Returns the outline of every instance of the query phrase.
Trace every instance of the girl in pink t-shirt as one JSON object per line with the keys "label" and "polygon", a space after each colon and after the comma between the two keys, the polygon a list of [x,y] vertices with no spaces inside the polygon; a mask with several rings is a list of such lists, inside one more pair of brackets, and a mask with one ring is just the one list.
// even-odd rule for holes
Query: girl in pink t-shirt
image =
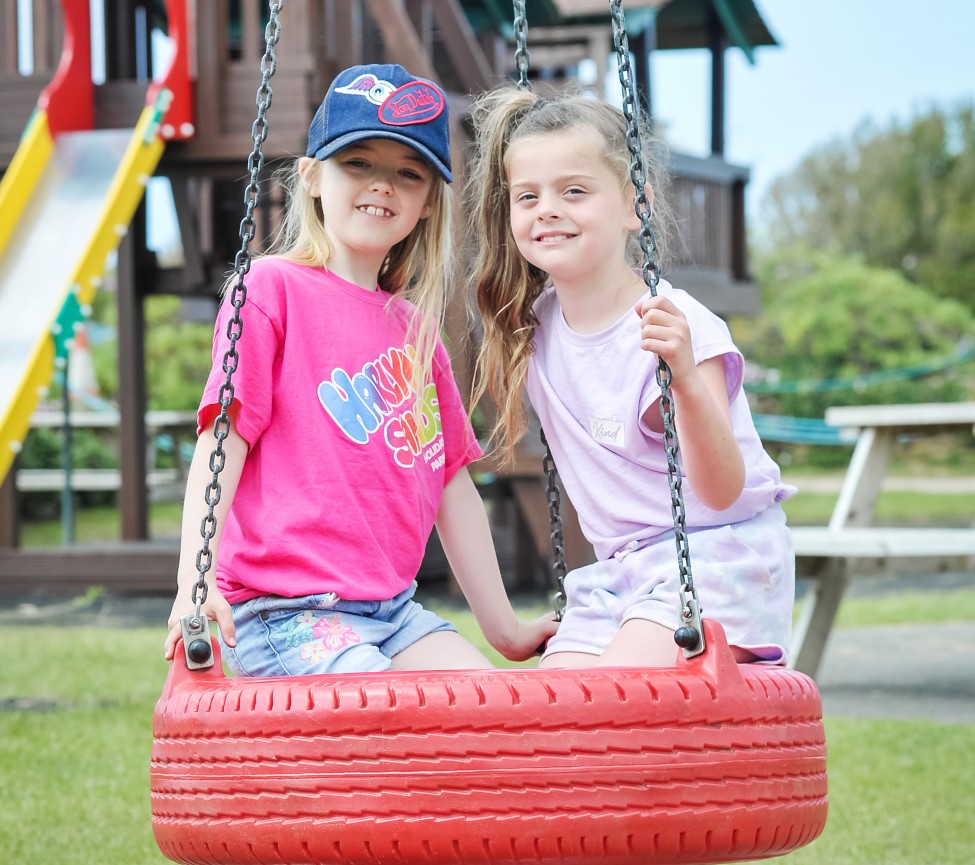
{"label": "girl in pink t-shirt", "polygon": [[[224,466],[203,612],[218,625],[227,665],[241,675],[289,675],[334,672],[488,667],[491,663],[447,622],[413,601],[416,575],[434,524],[458,582],[489,642],[510,660],[528,658],[556,629],[551,615],[526,624],[517,620],[504,590],[484,508],[466,466],[481,455],[439,337],[450,270],[450,154],[446,97],[439,87],[392,64],[348,68],[336,77],[310,125],[307,154],[297,160],[289,181],[290,198],[274,254],[256,261],[249,273],[240,334]],[[201,525],[209,510],[204,493],[212,476],[213,422],[219,413],[233,304],[223,303],[215,331],[212,369],[199,409],[199,439],[188,477],[176,598],[170,618],[164,656],[173,658],[182,617],[192,611]]]}
{"label": "girl in pink t-shirt", "polygon": [[[705,615],[721,622],[738,659],[784,663],[788,646],[794,588],[794,554],[780,501],[796,492],[782,482],[777,467],[762,447],[741,389],[743,361],[724,323],[691,297],[662,280],[654,297],[637,269],[633,239],[642,223],[634,207],[626,119],[621,111],[597,100],[567,95],[545,96],[504,87],[480,98],[473,108],[478,150],[471,176],[471,232],[480,244],[472,278],[484,328],[474,400],[488,393],[500,408],[494,433],[502,459],[509,458],[527,426],[521,388],[525,386],[543,427],[563,483],[599,561],[567,575],[565,617],[541,661],[543,666],[673,664],[677,654],[673,634],[679,623],[679,578],[656,369],[658,356],[669,364],[690,548],[697,591]],[[647,157],[645,164],[649,202],[662,180],[663,160]],[[652,213],[659,230],[664,221],[665,203],[658,195]]]}

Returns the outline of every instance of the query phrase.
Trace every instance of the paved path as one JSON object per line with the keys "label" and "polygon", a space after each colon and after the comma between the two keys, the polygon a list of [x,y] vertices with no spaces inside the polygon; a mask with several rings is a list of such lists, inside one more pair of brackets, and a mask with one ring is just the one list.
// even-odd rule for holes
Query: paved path
{"label": "paved path", "polygon": [[949,623],[941,625],[872,626],[834,629],[818,677],[825,715],[878,719],[930,719],[948,723],[975,723],[975,623]]}
{"label": "paved path", "polygon": [[[975,622],[951,622],[939,625],[878,625],[833,628],[817,678],[826,715],[868,718],[914,719],[921,718],[951,723],[975,723]],[[908,572],[856,576],[846,593],[849,598],[866,599],[919,590],[941,593],[975,588],[975,572],[961,571],[919,576]]]}

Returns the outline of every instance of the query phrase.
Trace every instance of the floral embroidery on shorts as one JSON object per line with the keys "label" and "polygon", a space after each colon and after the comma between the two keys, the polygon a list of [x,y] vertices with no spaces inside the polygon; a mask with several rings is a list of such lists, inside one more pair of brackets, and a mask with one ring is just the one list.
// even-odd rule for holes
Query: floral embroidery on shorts
{"label": "floral embroidery on shorts", "polygon": [[332,654],[350,645],[360,643],[360,638],[352,627],[342,623],[340,616],[336,614],[328,616],[314,617],[305,612],[300,618],[311,616],[310,627],[308,618],[304,620],[301,627],[290,638],[296,641],[299,634],[306,640],[309,636],[315,639],[301,644],[301,656],[303,660],[316,661],[326,659]]}
{"label": "floral embroidery on shorts", "polygon": [[317,617],[309,611],[304,611],[287,622],[281,627],[282,632],[288,634],[285,644],[292,648],[303,645],[316,636],[313,629],[317,622]]}
{"label": "floral embroidery on shorts", "polygon": [[286,636],[286,644],[292,648],[300,648],[300,655],[303,660],[311,662],[327,661],[333,654],[347,647],[361,642],[361,638],[350,625],[343,624],[341,614],[319,615],[311,611],[306,610],[290,618],[280,629]]}
{"label": "floral embroidery on shorts", "polygon": [[339,615],[322,616],[314,625],[312,631],[315,637],[321,637],[323,645],[331,651],[337,651],[351,644],[356,644],[360,642],[360,638],[350,626],[341,623]]}

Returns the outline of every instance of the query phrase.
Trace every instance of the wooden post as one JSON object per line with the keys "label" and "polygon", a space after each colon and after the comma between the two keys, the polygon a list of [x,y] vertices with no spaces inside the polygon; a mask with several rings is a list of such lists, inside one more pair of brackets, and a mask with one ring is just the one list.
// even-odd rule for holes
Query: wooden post
{"label": "wooden post", "polygon": [[19,546],[19,503],[16,485],[17,472],[19,460],[15,458],[5,478],[0,483],[0,548],[15,548]]}
{"label": "wooden post", "polygon": [[726,37],[714,9],[709,7],[708,18],[709,44],[712,57],[711,74],[711,150],[712,156],[723,156],[725,147],[725,75],[724,56],[727,45]]}
{"label": "wooden post", "polygon": [[122,540],[145,540],[149,539],[148,520],[148,497],[146,483],[146,438],[145,419],[146,405],[144,336],[145,330],[143,299],[138,287],[138,246],[144,243],[145,222],[144,205],[140,205],[126,235],[119,247],[117,262],[118,344],[118,395],[120,416],[119,443],[121,482],[118,497]]}

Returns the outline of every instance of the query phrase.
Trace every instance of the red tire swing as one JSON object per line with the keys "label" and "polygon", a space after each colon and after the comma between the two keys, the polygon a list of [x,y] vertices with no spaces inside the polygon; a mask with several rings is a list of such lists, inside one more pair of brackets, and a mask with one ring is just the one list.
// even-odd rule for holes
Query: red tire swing
{"label": "red tire swing", "polygon": [[[819,693],[810,677],[785,668],[735,664],[719,623],[701,620],[689,568],[679,482],[671,471],[682,585],[680,646],[674,667],[376,673],[278,678],[226,678],[200,607],[204,601],[219,484],[235,354],[258,188],[280,7],[272,0],[250,171],[230,337],[208,502],[193,613],[183,618],[183,652],[178,652],[155,710],[150,776],[153,831],[163,855],[182,863],[334,863],[338,865],[461,863],[718,863],[782,855],[814,840],[823,829],[827,811],[825,746]],[[630,131],[636,130],[626,39],[619,0],[610,1]],[[527,87],[524,1],[515,0],[521,81]],[[652,238],[644,199],[641,238],[653,287]],[[643,173],[633,136],[635,180]],[[669,370],[665,370],[664,401],[669,404]]]}

